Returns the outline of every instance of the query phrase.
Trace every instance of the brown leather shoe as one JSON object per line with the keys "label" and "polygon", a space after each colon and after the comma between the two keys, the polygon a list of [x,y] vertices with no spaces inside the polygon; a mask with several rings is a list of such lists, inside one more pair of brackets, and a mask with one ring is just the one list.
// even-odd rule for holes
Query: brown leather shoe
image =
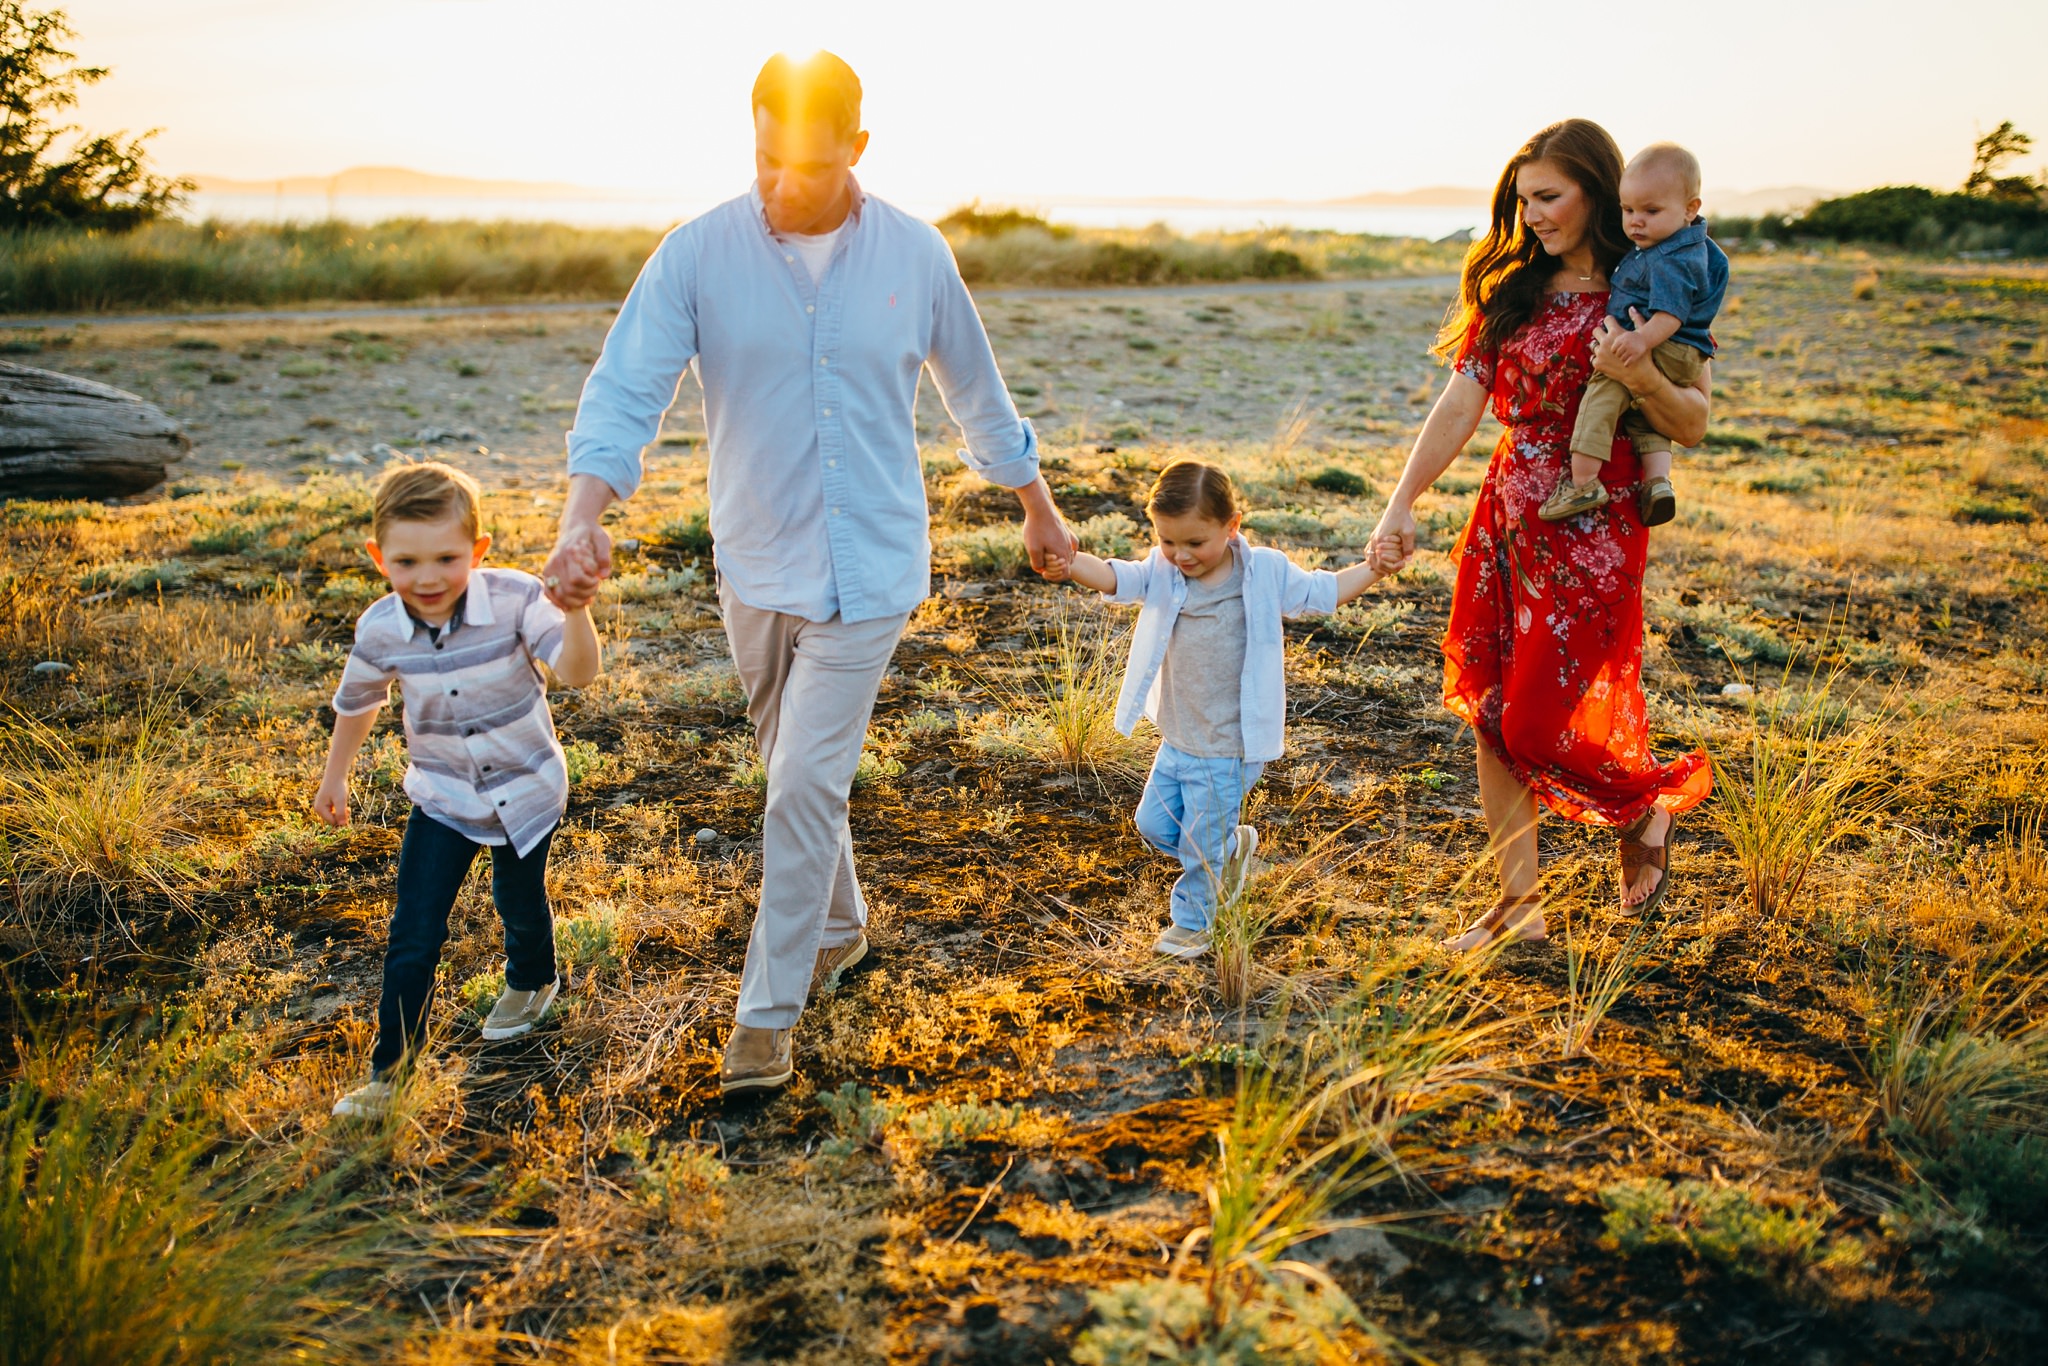
{"label": "brown leather shoe", "polygon": [[734,1024],[719,1072],[722,1093],[756,1089],[765,1090],[777,1088],[787,1083],[793,1075],[793,1053],[790,1029],[757,1028]]}
{"label": "brown leather shoe", "polygon": [[1638,500],[1641,519],[1646,527],[1659,525],[1670,522],[1675,516],[1676,509],[1675,488],[1669,479],[1661,476],[1647,480],[1639,491]]}
{"label": "brown leather shoe", "polygon": [[813,980],[813,993],[828,993],[837,987],[844,972],[864,960],[870,946],[864,932],[852,942],[839,946],[822,948],[817,956]]}

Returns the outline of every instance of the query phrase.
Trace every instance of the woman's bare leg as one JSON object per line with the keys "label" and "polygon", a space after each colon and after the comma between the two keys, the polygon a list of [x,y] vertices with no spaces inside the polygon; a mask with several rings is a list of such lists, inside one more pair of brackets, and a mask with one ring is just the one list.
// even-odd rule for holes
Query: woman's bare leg
{"label": "woman's bare leg", "polygon": [[1482,738],[1477,742],[1477,766],[1481,800],[1490,836],[1490,848],[1496,863],[1503,895],[1509,899],[1533,895],[1539,888],[1539,858],[1537,834],[1538,812],[1535,797],[1498,758]]}
{"label": "woman's bare leg", "polygon": [[1538,809],[1534,798],[1482,739],[1477,746],[1481,799],[1502,890],[1500,902],[1468,930],[1448,941],[1447,947],[1458,953],[1488,948],[1502,939],[1528,940],[1545,938],[1541,905],[1536,899],[1539,878],[1537,830]]}

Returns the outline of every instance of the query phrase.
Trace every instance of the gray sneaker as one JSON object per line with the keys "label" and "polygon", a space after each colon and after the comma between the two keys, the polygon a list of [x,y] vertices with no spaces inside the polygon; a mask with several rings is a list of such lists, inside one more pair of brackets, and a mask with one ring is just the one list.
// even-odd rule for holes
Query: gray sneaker
{"label": "gray sneaker", "polygon": [[559,977],[541,989],[524,991],[507,988],[500,996],[482,1027],[482,1038],[487,1041],[505,1040],[527,1034],[546,1015],[559,994],[561,981]]}
{"label": "gray sneaker", "polygon": [[750,1027],[735,1023],[719,1070],[722,1093],[746,1090],[770,1090],[786,1084],[793,1075],[793,1051],[790,1030]]}
{"label": "gray sneaker", "polygon": [[1201,957],[1208,952],[1211,946],[1211,932],[1207,930],[1189,930],[1176,925],[1170,925],[1159,936],[1154,945],[1156,951],[1171,957],[1189,960]]}
{"label": "gray sneaker", "polygon": [[864,960],[869,947],[867,938],[863,932],[852,942],[839,946],[822,948],[817,957],[814,969],[813,991],[820,994],[829,993],[837,987],[844,972]]}
{"label": "gray sneaker", "polygon": [[394,1096],[394,1088],[390,1082],[373,1080],[347,1093],[336,1101],[331,1113],[335,1116],[350,1118],[379,1118],[388,1111]]}

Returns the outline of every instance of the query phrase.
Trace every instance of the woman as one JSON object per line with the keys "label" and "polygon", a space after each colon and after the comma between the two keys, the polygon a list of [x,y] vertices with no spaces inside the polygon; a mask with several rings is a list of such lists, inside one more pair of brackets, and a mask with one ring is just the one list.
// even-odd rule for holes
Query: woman
{"label": "woman", "polygon": [[1661,765],[1650,752],[1640,672],[1647,534],[1636,507],[1637,455],[1621,434],[1602,476],[1614,500],[1600,512],[1547,524],[1535,512],[1569,463],[1569,438],[1583,389],[1595,370],[1627,383],[1653,427],[1681,445],[1698,444],[1707,426],[1710,371],[1692,388],[1677,388],[1649,363],[1625,364],[1606,344],[1621,328],[1605,317],[1607,274],[1627,250],[1617,196],[1623,157],[1599,125],[1574,118],[1541,130],[1508,163],[1494,193],[1490,230],[1466,255],[1459,308],[1435,348],[1455,369],[1419,436],[1375,536],[1375,555],[1405,561],[1415,547],[1414,501],[1457,458],[1490,404],[1504,427],[1470,521],[1452,551],[1458,572],[1445,650],[1445,704],[1477,729],[1480,792],[1502,890],[1498,902],[1450,946],[1461,950],[1546,938],[1538,882],[1538,803],[1567,818],[1620,830],[1621,903],[1639,914],[1653,909],[1667,891],[1669,842],[1675,815],[1701,802],[1712,786],[1708,760],[1698,751]]}

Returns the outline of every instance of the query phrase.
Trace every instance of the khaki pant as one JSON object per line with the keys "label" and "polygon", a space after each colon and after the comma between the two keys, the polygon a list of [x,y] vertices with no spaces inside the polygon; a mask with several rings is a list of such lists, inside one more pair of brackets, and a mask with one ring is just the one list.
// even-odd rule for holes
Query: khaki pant
{"label": "khaki pant", "polygon": [[736,1013],[739,1025],[777,1029],[793,1027],[807,1000],[820,948],[850,943],[863,932],[868,912],[857,881],[847,815],[850,791],[880,684],[908,615],[847,625],[837,617],[825,622],[749,607],[721,582],[720,599],[727,636],[748,703],[767,777],[760,903],[750,937]]}
{"label": "khaki pant", "polygon": [[[1581,401],[1570,446],[1571,453],[1605,461],[1610,458],[1617,425],[1631,438],[1637,453],[1672,450],[1672,441],[1655,431],[1635,406],[1634,397],[1624,383],[1597,372],[1588,383]],[[1699,351],[1674,339],[1656,346],[1650,355],[1658,370],[1679,387],[1696,383],[1705,359]]]}

